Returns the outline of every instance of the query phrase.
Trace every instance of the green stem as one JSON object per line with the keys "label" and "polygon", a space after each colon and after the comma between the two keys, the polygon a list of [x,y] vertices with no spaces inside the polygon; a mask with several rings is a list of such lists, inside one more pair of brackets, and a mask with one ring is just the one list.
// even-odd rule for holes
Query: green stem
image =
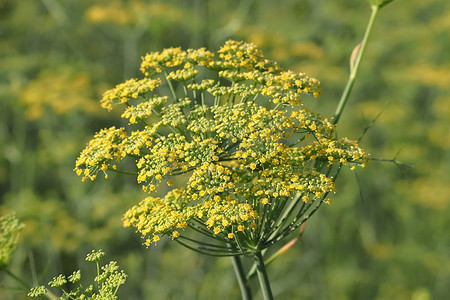
{"label": "green stem", "polygon": [[177,96],[174,88],[172,83],[170,79],[168,79],[168,74],[166,70],[164,68],[163,70],[166,80],[167,83],[171,92],[175,102],[178,102]]}
{"label": "green stem", "polygon": [[[299,237],[296,237],[281,248],[275,253],[266,260],[265,265],[266,266],[267,266],[271,263],[277,258],[283,254],[293,245],[298,241]],[[252,279],[256,274],[257,269],[257,265],[255,264],[253,264],[252,268],[251,268],[246,277],[247,280]]]}
{"label": "green stem", "polygon": [[356,78],[362,56],[363,56],[366,46],[368,40],[376,17],[378,12],[379,8],[378,6],[372,6],[372,11],[360,48],[356,57],[355,62],[352,68],[351,67],[349,78],[336,110],[333,122],[333,124],[337,124],[343,111],[348,99],[354,84],[355,78]]}
{"label": "green stem", "polygon": [[205,106],[205,97],[204,92],[201,92],[201,100],[202,106]]}
{"label": "green stem", "polygon": [[19,277],[7,269],[4,269],[4,272],[7,274],[17,282],[21,284],[22,286],[28,290],[32,288],[24,281]]}
{"label": "green stem", "polygon": [[257,267],[257,273],[261,289],[265,300],[272,300],[274,299],[272,293],[270,285],[270,283],[266,270],[264,260],[262,256],[260,251],[258,251],[254,253],[253,257],[255,261],[255,263]]}
{"label": "green stem", "polygon": [[[27,290],[30,290],[31,288],[32,287],[19,277],[7,269],[3,269],[3,271],[17,282],[21,285]],[[57,298],[57,296],[52,293],[48,290],[47,289],[47,293],[43,295],[48,299],[51,300],[56,300]]]}
{"label": "green stem", "polygon": [[234,269],[239,286],[241,291],[242,299],[243,300],[252,300],[252,293],[245,275],[241,260],[239,256],[236,255],[231,257]]}

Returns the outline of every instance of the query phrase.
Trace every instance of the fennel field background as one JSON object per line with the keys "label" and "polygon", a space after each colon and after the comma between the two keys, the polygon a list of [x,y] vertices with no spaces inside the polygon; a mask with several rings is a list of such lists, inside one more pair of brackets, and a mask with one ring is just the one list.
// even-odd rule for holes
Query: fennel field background
{"label": "fennel field background", "polygon": [[[349,55],[361,39],[370,14],[368,0],[322,0],[238,1],[194,0],[138,1],[36,0],[0,1],[0,216],[13,211],[26,226],[9,269],[30,284],[45,284],[58,274],[80,269],[87,274],[96,272],[83,259],[93,248],[106,250],[105,262],[114,259],[129,276],[126,283],[119,291],[119,299],[239,299],[240,294],[229,259],[205,257],[187,250],[167,239],[147,249],[133,229],[122,227],[122,213],[145,197],[132,177],[118,176],[82,183],[73,171],[76,158],[92,135],[102,128],[127,123],[116,113],[109,113],[101,108],[98,101],[104,91],[129,78],[139,76],[140,56],[167,47],[197,48],[205,46],[213,51],[230,38],[256,43],[267,57],[296,72],[303,72],[321,81],[322,95],[316,100],[305,101],[305,106],[331,118],[349,74]],[[449,174],[450,118],[450,2],[443,0],[395,0],[379,12],[351,97],[337,129],[340,135],[356,139],[370,126],[359,144],[374,158],[398,160],[413,167],[373,160],[364,170],[341,172],[331,206],[324,207],[308,222],[301,240],[267,268],[276,299],[378,299],[445,300],[450,294],[450,178]],[[0,299],[28,299],[25,290],[0,272]]]}

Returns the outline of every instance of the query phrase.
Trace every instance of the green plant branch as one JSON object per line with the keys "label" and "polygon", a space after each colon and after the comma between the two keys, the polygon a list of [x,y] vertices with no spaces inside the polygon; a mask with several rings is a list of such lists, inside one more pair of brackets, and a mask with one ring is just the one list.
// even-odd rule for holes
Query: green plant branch
{"label": "green plant branch", "polygon": [[304,221],[300,227],[300,231],[298,235],[293,239],[287,243],[271,256],[267,259],[265,265],[267,266],[271,263],[277,258],[287,252],[293,245],[297,243],[297,242],[303,235],[306,223]]}
{"label": "green plant branch", "polygon": [[[7,275],[13,279],[27,290],[31,290],[31,286],[19,277],[13,273],[9,270],[5,268],[3,270]],[[47,299],[52,300],[56,300],[58,299],[56,295],[55,295],[47,289],[47,291],[45,295],[44,295]]]}
{"label": "green plant branch", "polygon": [[239,286],[241,291],[242,299],[243,300],[252,300],[252,293],[250,288],[246,277],[244,271],[240,257],[236,255],[231,257],[232,259],[233,266]]}
{"label": "green plant branch", "polygon": [[3,270],[6,274],[12,278],[22,286],[27,289],[28,289],[32,288],[24,281],[19,277],[13,273],[9,270],[7,269],[3,269]]}
{"label": "green plant branch", "polygon": [[361,142],[362,139],[371,127],[372,125],[376,123],[377,120],[381,115],[384,111],[387,105],[387,103],[385,103],[382,108],[377,114],[367,125],[363,130],[362,134],[361,135],[358,139],[358,143]]}
{"label": "green plant branch", "polygon": [[173,85],[170,79],[168,79],[168,75],[169,75],[165,69],[163,69],[164,75],[167,83],[169,87],[171,93],[173,97],[175,102],[178,102],[178,99]]}
{"label": "green plant branch", "polygon": [[267,273],[263,257],[262,256],[261,251],[256,251],[253,255],[254,260],[256,265],[257,273],[260,285],[264,300],[274,300],[273,295],[271,290],[270,283]]}
{"label": "green plant branch", "polygon": [[370,7],[372,8],[372,12],[362,41],[360,44],[360,48],[357,52],[354,64],[351,60],[351,68],[349,78],[347,82],[346,86],[339,102],[334,116],[333,124],[337,124],[341,116],[353,87],[358,71],[360,63],[366,47],[370,34],[372,30],[375,19],[379,10],[379,6],[374,5]]}
{"label": "green plant branch", "polygon": [[[302,237],[305,228],[306,222],[303,222],[300,229],[299,235],[291,240],[282,247],[276,252],[272,255],[266,260],[265,261],[265,265],[266,267],[276,259],[288,251],[293,245],[297,243],[297,241]],[[247,279],[248,280],[252,278],[256,275],[256,264],[253,264],[252,268],[251,268],[246,277]],[[263,255],[265,251],[262,251]]]}
{"label": "green plant branch", "polygon": [[413,168],[414,166],[410,164],[404,163],[395,159],[394,157],[394,159],[376,158],[369,158],[369,160],[374,161],[387,162],[394,163],[396,166],[401,167]]}

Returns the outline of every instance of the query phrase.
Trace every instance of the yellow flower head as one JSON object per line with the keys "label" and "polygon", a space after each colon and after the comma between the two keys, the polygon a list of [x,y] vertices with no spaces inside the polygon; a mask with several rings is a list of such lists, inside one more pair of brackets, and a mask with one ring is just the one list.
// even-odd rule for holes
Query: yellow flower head
{"label": "yellow flower head", "polygon": [[[266,58],[254,44],[228,40],[215,54],[203,49],[187,50],[171,48],[145,55],[141,65],[144,79],[131,79],[104,93],[101,103],[108,110],[122,108],[122,117],[127,119],[130,125],[126,128],[112,128],[100,130],[88,144],[76,162],[75,172],[84,178],[94,179],[98,172],[123,172],[134,174],[145,192],[151,192],[157,189],[162,180],[171,186],[176,182],[181,184],[162,197],[148,197],[124,213],[124,226],[135,227],[142,235],[147,246],[158,241],[161,235],[166,235],[185,245],[195,246],[197,240],[203,252],[211,251],[224,254],[252,252],[256,246],[261,250],[281,239],[300,226],[308,210],[323,202],[328,202],[327,194],[334,191],[333,179],[328,175],[335,164],[366,165],[367,156],[357,143],[344,138],[336,139],[335,127],[329,120],[304,108],[301,99],[306,94],[317,97],[320,92],[319,81],[304,74],[282,69],[277,63]],[[195,232],[224,245],[213,249],[201,244],[200,239],[189,237]],[[136,163],[135,170],[121,170],[115,165],[128,156]],[[289,208],[293,224],[282,221],[283,211]],[[177,175],[184,175],[183,180],[172,180]]]}

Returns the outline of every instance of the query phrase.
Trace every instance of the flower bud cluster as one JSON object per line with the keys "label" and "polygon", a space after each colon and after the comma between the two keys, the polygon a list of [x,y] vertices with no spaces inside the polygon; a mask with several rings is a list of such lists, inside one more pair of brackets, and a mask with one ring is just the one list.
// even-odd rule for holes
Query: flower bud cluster
{"label": "flower bud cluster", "polygon": [[[81,270],[74,271],[71,275],[67,276],[61,274],[53,278],[48,284],[49,287],[60,288],[64,294],[57,299],[87,299],[104,299],[113,300],[117,299],[117,295],[118,288],[126,282],[127,274],[122,270],[119,271],[119,267],[115,261],[111,261],[106,265],[99,267],[99,260],[106,254],[101,250],[96,251],[94,250],[86,256],[86,261],[95,262],[97,265],[97,276],[93,279],[94,282],[87,287],[83,287],[80,283],[81,279]],[[48,292],[45,286],[33,287],[28,294],[29,297],[40,297],[47,294]],[[69,283],[73,285],[79,284],[71,290],[67,291],[65,289],[65,285]],[[99,288],[94,288],[94,286]]]}

